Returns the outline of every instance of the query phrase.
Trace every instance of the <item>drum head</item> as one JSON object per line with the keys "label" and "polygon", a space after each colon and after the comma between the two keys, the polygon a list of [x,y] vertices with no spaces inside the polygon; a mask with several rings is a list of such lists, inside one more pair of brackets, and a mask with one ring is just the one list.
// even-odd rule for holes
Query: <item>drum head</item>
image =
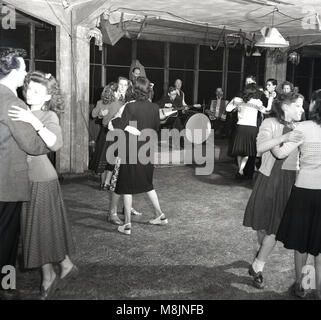
{"label": "drum head", "polygon": [[190,117],[186,124],[186,137],[190,143],[200,144],[207,140],[210,135],[211,131],[211,125],[210,121],[207,116],[201,113],[197,113]]}

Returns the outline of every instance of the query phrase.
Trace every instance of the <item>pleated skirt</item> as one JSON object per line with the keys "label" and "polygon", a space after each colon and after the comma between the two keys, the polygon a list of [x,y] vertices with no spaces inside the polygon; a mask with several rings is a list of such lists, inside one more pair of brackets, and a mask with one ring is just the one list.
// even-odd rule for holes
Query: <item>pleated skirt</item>
{"label": "pleated skirt", "polygon": [[74,244],[71,233],[71,229],[68,220],[67,213],[65,208],[61,190],[58,179],[46,182],[32,182],[31,201],[23,203],[21,219],[21,230],[24,264],[25,268],[37,268],[49,263],[57,263],[65,259],[65,255],[71,255],[74,251]]}

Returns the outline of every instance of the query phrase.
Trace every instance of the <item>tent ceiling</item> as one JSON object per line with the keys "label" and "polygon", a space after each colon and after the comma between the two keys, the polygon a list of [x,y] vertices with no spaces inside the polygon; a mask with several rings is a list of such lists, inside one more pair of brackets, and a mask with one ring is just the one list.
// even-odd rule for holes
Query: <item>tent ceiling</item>
{"label": "tent ceiling", "polygon": [[[44,8],[50,3],[55,10],[59,11],[61,16],[72,9],[77,22],[90,25],[104,12],[124,12],[133,16],[132,20],[123,25],[131,32],[140,33],[171,35],[190,37],[203,37],[212,40],[216,40],[223,27],[230,30],[241,30],[247,33],[258,33],[263,26],[271,26],[274,7],[280,11],[274,13],[274,24],[285,38],[289,38],[290,42],[300,43],[300,41],[321,43],[321,26],[317,18],[317,14],[321,15],[321,4],[320,0],[230,0],[173,0],[169,1],[159,0],[68,0],[71,6],[67,9],[62,9],[62,0],[30,0],[24,5],[29,6],[32,13],[32,7]],[[5,0],[4,2],[11,3],[19,8],[19,0]],[[147,22],[141,31],[142,22],[147,15]]]}

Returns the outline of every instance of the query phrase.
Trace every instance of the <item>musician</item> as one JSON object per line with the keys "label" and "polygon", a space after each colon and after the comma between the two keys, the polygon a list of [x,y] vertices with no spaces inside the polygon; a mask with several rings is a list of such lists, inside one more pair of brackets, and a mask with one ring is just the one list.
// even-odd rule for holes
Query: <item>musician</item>
{"label": "musician", "polygon": [[174,84],[177,94],[175,100],[175,105],[178,105],[180,107],[187,107],[187,105],[185,101],[185,93],[181,90],[182,86],[182,80],[178,79],[176,79]]}
{"label": "musician", "polygon": [[222,88],[216,88],[216,99],[211,101],[210,109],[205,111],[208,115],[211,122],[212,126],[215,130],[215,135],[218,136],[222,136],[222,137],[227,135],[228,128],[226,128],[226,107],[228,103],[228,101],[224,99],[224,94]]}
{"label": "musician", "polygon": [[139,67],[134,67],[132,70],[130,77],[130,80],[134,83],[139,76],[141,75],[141,71]]}
{"label": "musician", "polygon": [[171,110],[175,110],[178,112],[175,120],[172,127],[178,129],[180,132],[183,128],[183,126],[181,118],[182,118],[182,108],[184,108],[181,103],[181,100],[177,99],[177,92],[176,88],[172,86],[168,88],[167,95],[157,102],[158,105],[160,109],[165,108]]}

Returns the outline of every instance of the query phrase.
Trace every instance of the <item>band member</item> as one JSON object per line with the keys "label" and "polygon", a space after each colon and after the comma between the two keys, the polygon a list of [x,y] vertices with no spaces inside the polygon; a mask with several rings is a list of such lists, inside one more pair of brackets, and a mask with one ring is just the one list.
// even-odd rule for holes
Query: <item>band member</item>
{"label": "band member", "polygon": [[182,112],[185,108],[182,104],[182,100],[178,99],[176,99],[177,97],[177,89],[174,87],[169,87],[168,92],[167,90],[167,95],[157,102],[157,103],[160,109],[165,108],[169,110],[176,111],[178,115],[177,116],[175,121],[174,121],[172,127],[180,131],[183,129]]}
{"label": "band member", "polygon": [[212,100],[211,102],[210,109],[205,111],[208,115],[211,122],[212,126],[215,130],[215,135],[223,137],[228,135],[229,129],[226,127],[227,123],[227,118],[226,107],[228,103],[228,101],[224,99],[224,94],[222,88],[217,88],[216,91],[216,100]]}
{"label": "band member", "polygon": [[174,84],[177,94],[175,100],[175,105],[179,106],[180,107],[187,107],[187,105],[185,101],[185,94],[182,90],[182,80],[178,79],[176,79]]}

